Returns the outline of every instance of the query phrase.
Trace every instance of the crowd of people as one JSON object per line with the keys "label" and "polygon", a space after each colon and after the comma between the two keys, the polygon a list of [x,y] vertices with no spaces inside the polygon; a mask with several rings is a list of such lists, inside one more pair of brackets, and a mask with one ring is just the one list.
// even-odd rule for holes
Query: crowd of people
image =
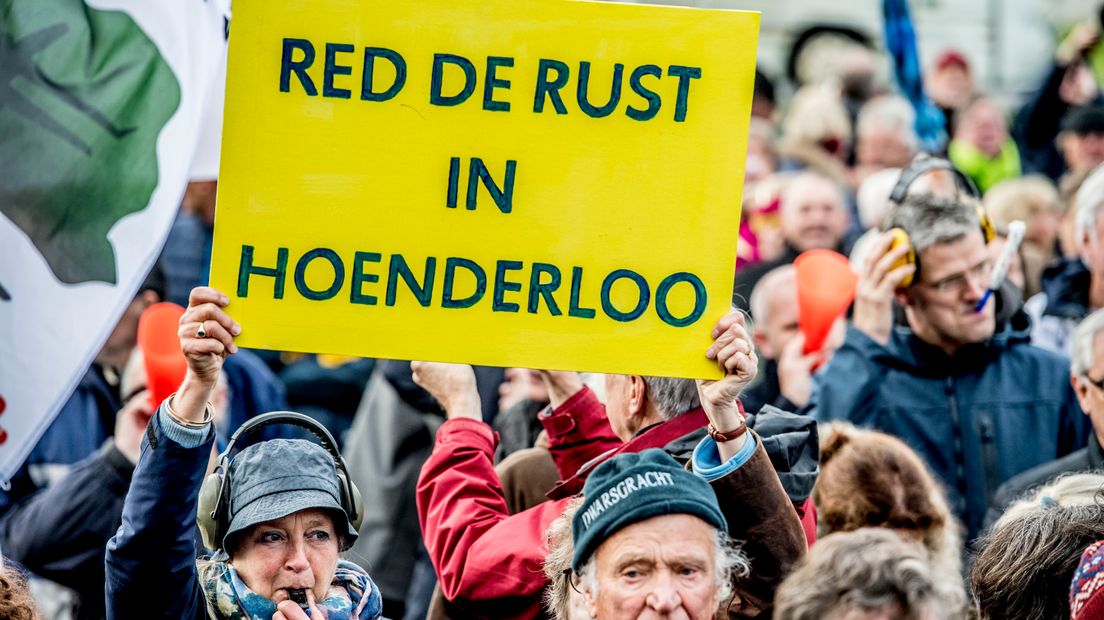
{"label": "crowd of people", "polygon": [[[1090,58],[1100,28],[1081,23],[1062,41],[1038,89],[1013,105],[981,91],[967,57],[948,49],[924,72],[927,93],[945,116],[948,139],[939,152],[921,152],[914,103],[876,84],[877,51],[801,85],[783,102],[767,75],[757,75],[746,167],[732,312],[710,319],[707,358],[723,375],[714,381],[239,350],[234,339],[244,331],[226,294],[207,286],[216,185],[191,183],[165,250],[60,413],[0,497],[0,616],[13,618],[432,619],[499,618],[576,620],[753,618],[807,619],[1104,618],[1104,102]],[[152,398],[159,376],[137,337],[149,308],[165,300],[179,304],[180,373],[168,398]],[[828,250],[846,258],[854,293],[815,339],[806,327],[819,282],[801,276],[801,257]],[[625,350],[625,357],[664,353]]]}

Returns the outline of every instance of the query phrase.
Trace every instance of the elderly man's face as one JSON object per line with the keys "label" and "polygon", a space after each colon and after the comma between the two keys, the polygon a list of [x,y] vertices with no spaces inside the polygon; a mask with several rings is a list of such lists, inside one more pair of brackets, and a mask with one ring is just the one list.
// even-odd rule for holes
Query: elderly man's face
{"label": "elderly man's face", "polygon": [[302,589],[312,591],[315,601],[323,600],[331,584],[338,562],[338,539],[331,517],[321,509],[305,509],[279,519],[258,524],[246,532],[230,560],[244,584],[255,593],[277,603],[290,599],[288,589]]}
{"label": "elderly man's face", "polygon": [[994,309],[996,301],[990,300],[979,313],[974,310],[987,288],[991,265],[988,250],[981,233],[978,229],[952,242],[933,245],[920,253],[921,272],[919,281],[912,286],[905,301],[911,327],[922,340],[950,354],[962,345],[984,341],[992,336],[995,328]]}
{"label": "elderly man's face", "polygon": [[593,560],[596,564],[597,593],[585,589],[589,614],[598,620],[630,620],[660,618],[683,620],[707,620],[713,618],[719,606],[716,578],[716,530],[700,518],[688,515],[665,515],[641,521],[616,532],[597,548]]}
{"label": "elderly man's face", "polygon": [[801,252],[811,249],[837,249],[846,231],[847,223],[847,216],[840,191],[833,183],[824,179],[811,178],[797,181],[799,184],[783,195],[780,218],[782,233],[786,240],[796,249]]}
{"label": "elderly man's face", "polygon": [[1071,382],[1082,410],[1089,416],[1098,441],[1104,446],[1104,332],[1098,332],[1094,337],[1092,347],[1093,363],[1088,369],[1085,376],[1071,376]]}

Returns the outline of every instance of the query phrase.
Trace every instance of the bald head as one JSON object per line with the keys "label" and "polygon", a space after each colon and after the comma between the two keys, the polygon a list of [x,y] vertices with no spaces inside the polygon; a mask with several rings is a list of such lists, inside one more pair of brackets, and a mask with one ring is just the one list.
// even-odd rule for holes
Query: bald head
{"label": "bald head", "polygon": [[755,323],[754,340],[764,358],[769,359],[777,359],[783,348],[798,332],[798,313],[796,271],[792,265],[784,265],[769,272],[757,282],[749,301],[750,309]]}

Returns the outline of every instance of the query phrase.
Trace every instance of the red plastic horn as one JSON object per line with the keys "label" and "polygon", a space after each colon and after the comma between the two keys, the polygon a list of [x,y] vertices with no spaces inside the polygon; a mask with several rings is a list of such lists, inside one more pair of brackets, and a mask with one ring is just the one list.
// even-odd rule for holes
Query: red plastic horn
{"label": "red plastic horn", "polygon": [[808,354],[821,350],[834,323],[847,309],[855,297],[857,282],[857,277],[851,269],[848,259],[839,253],[829,250],[817,249],[804,252],[795,259],[795,266],[798,302],[798,326],[804,337],[804,353]]}
{"label": "red plastic horn", "polygon": [[187,362],[181,349],[178,337],[179,321],[185,310],[180,306],[173,303],[163,302],[152,305],[144,311],[139,320],[137,338],[138,345],[143,353],[147,382],[152,407],[156,408],[170,395],[178,389],[184,378],[187,368]]}

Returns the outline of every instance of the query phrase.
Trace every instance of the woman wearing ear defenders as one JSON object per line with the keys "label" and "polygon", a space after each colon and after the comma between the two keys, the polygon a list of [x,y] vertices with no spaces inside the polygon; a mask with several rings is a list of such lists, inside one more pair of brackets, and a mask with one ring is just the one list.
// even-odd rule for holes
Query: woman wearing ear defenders
{"label": "woman wearing ear defenders", "polygon": [[[232,340],[242,329],[224,310],[230,300],[214,288],[195,288],[180,323],[179,336],[189,371],[178,391],[167,399],[150,421],[123,510],[123,524],[108,545],[106,560],[107,617],[242,620],[379,619],[382,602],[378,589],[363,569],[338,557],[355,541],[362,511],[360,494],[348,480],[345,466],[328,431],[305,416],[292,413],[265,414],[246,423],[234,433],[211,475],[205,478],[214,440],[209,402],[224,359],[238,349]],[[309,430],[320,441],[277,439],[256,443],[233,454],[235,442],[271,424],[289,424]],[[214,555],[197,559],[196,527]]]}

